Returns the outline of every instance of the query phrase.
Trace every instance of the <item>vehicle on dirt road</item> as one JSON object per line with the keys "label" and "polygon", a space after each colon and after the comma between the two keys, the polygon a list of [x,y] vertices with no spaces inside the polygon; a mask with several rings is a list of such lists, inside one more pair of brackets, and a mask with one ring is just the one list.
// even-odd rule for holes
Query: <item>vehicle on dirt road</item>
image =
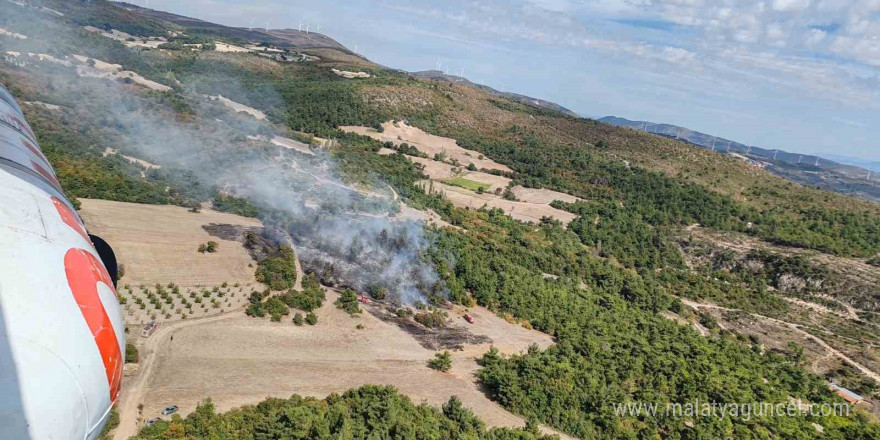
{"label": "vehicle on dirt road", "polygon": [[178,411],[178,407],[176,406],[168,406],[170,407],[166,407],[162,412],[163,415],[170,415],[175,413]]}

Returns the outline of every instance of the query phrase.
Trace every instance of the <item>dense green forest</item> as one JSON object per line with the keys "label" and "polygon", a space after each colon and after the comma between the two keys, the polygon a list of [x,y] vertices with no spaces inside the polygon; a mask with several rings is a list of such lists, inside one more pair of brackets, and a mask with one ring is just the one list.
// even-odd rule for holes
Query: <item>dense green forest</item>
{"label": "dense green forest", "polygon": [[[880,219],[868,212],[857,213],[805,207],[796,210],[770,209],[763,211],[736,202],[731,198],[692,183],[682,182],[661,173],[648,171],[605,156],[599,148],[593,150],[555,145],[518,126],[513,126],[496,136],[462,130],[450,133],[463,147],[477,150],[518,172],[516,182],[527,187],[545,187],[578,196],[595,204],[583,213],[591,215],[601,213],[615,218],[626,217],[638,236],[633,242],[643,241],[646,228],[697,224],[721,230],[742,232],[757,236],[774,243],[820,250],[827,253],[868,257],[880,252]],[[632,256],[631,258],[645,260],[657,262],[659,257]],[[608,251],[612,253],[621,240],[613,240]],[[585,241],[592,246],[597,237],[593,236]],[[574,208],[573,212],[580,214],[584,208]],[[626,254],[628,250],[624,249],[617,254]],[[591,217],[581,222],[593,221]]]}
{"label": "dense green forest", "polygon": [[[471,212],[455,209],[449,219],[469,232],[436,229],[431,253],[453,300],[467,305],[472,300],[499,313],[512,315],[524,324],[555,336],[558,344],[545,351],[535,350],[507,359],[486,357],[481,377],[493,397],[512,411],[531,416],[581,438],[651,438],[662,433],[681,438],[761,438],[769,433],[798,435],[802,438],[820,438],[810,423],[819,419],[800,418],[741,421],[697,420],[692,428],[681,420],[621,418],[612,412],[613,403],[638,401],[663,403],[699,400],[724,402],[759,401],[785,402],[791,395],[815,402],[834,401],[821,378],[807,374],[791,353],[761,353],[755,340],[724,331],[716,338],[706,338],[657,314],[665,309],[682,313],[682,304],[666,293],[680,287],[694,289],[688,296],[702,296],[701,287],[721,298],[743,298],[761,310],[784,307],[766,293],[756,296],[751,283],[772,283],[782,272],[817,276],[822,270],[803,265],[801,260],[757,253],[751,257],[766,262],[766,273],[750,275],[752,279],[707,279],[701,275],[691,280],[688,272],[674,267],[655,276],[654,272],[625,270],[582,246],[576,228],[569,231],[550,221],[537,229],[512,220],[498,210]],[[878,433],[876,427],[842,419],[831,423],[838,430],[825,433],[833,438],[871,438]],[[378,159],[364,151],[364,160],[396,160],[391,156]],[[355,163],[358,156],[350,151],[343,160]],[[544,272],[562,277],[557,282],[545,277]]]}
{"label": "dense green forest", "polygon": [[439,409],[425,404],[417,405],[391,387],[365,386],[339,395],[333,394],[322,400],[294,396],[289,399],[268,399],[258,404],[218,414],[210,401],[205,401],[191,414],[184,419],[176,415],[169,421],[160,421],[149,427],[144,428],[136,438],[140,440],[226,439],[233,440],[260,439],[320,440],[329,439],[371,440],[387,439],[464,440],[528,440],[551,439],[540,434],[535,424],[530,424],[526,429],[486,428],[485,424],[454,397]]}

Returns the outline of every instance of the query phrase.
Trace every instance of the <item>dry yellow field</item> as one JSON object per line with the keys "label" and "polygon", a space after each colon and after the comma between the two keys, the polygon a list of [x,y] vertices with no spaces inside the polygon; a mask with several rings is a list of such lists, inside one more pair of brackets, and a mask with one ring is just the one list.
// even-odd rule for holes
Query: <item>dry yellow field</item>
{"label": "dry yellow field", "polygon": [[405,156],[412,162],[421,164],[424,168],[424,173],[434,180],[440,181],[457,177],[461,177],[470,180],[491,185],[489,190],[493,191],[497,188],[505,189],[512,179],[504,177],[477,171],[469,171],[463,170],[463,172],[457,173],[453,171],[453,166],[445,163],[423,158],[411,156]]}
{"label": "dry yellow field", "polygon": [[[545,216],[553,218],[567,224],[576,218],[574,214],[551,207],[547,204],[537,203],[529,203],[521,201],[510,201],[496,195],[487,193],[481,194],[462,188],[437,182],[433,182],[433,190],[441,192],[455,206],[460,208],[479,209],[485,206],[489,208],[500,208],[513,218],[518,220],[535,223]],[[422,186],[427,190],[428,182],[422,182]]]}
{"label": "dry yellow field", "polygon": [[[135,286],[174,283],[181,287],[218,286],[225,282],[246,284],[254,281],[255,268],[247,266],[255,263],[241,243],[211,236],[201,226],[212,224],[227,224],[251,227],[263,227],[259,220],[208,210],[193,214],[184,207],[136,204],[99,200],[81,199],[82,207],[80,213],[90,233],[100,236],[114,248],[118,261],[126,268],[121,283]],[[200,244],[215,241],[219,243],[218,252],[201,254],[197,250]]]}
{"label": "dry yellow field", "polygon": [[[508,412],[487,398],[476,381],[477,359],[488,350],[491,344],[465,345],[464,350],[453,353],[453,368],[448,374],[431,370],[425,364],[435,353],[424,348],[409,334],[395,325],[381,320],[366,312],[357,317],[351,317],[337,309],[332,303],[338,295],[331,291],[324,306],[316,312],[319,317],[318,325],[297,327],[288,318],[279,323],[248,317],[241,313],[222,319],[173,330],[173,342],[166,337],[156,352],[155,373],[147,380],[143,396],[144,418],[155,417],[167,405],[179,405],[183,415],[191,412],[202,398],[210,397],[220,411],[247,404],[254,404],[269,396],[288,397],[293,394],[320,397],[368,384],[392,385],[418,403],[424,401],[438,406],[454,394],[492,426],[523,426],[523,419]],[[451,312],[452,325],[466,328],[476,335],[487,335],[502,353],[514,353],[524,350],[533,342],[544,349],[553,343],[549,336],[507,322],[484,309],[470,309],[477,322],[471,326],[461,318],[463,308]]]}
{"label": "dry yellow field", "polygon": [[[511,189],[518,200],[512,201],[494,194],[495,190],[504,190],[510,183],[512,179],[483,172],[462,170],[457,173],[452,165],[431,159],[406,155],[409,160],[422,166],[424,174],[428,176],[433,183],[423,182],[423,188],[429,192],[431,184],[434,190],[442,193],[455,206],[461,208],[479,209],[485,206],[492,208],[499,208],[515,219],[528,222],[538,222],[543,216],[551,217],[567,224],[577,217],[568,212],[549,206],[555,200],[571,203],[581,200],[576,197],[563,193],[546,189],[536,189],[517,186]],[[388,122],[382,125],[385,130],[381,133],[371,128],[363,127],[340,127],[342,130],[368,136],[383,142],[392,142],[397,145],[407,143],[430,156],[442,152],[450,159],[457,159],[464,169],[469,163],[474,163],[477,168],[493,169],[507,171],[511,169],[486,158],[480,159],[479,153],[461,148],[454,139],[440,137],[428,134],[417,128],[400,123]],[[492,186],[485,193],[479,194],[468,189],[442,183],[440,182],[458,177]],[[397,154],[395,150],[383,148],[377,153],[382,155]]]}
{"label": "dry yellow field", "polygon": [[382,125],[384,131],[380,133],[372,128],[351,126],[340,127],[341,130],[371,137],[382,142],[391,142],[397,145],[404,143],[411,145],[431,157],[437,154],[445,154],[448,159],[456,159],[463,166],[473,163],[479,169],[492,169],[510,172],[510,168],[484,157],[481,160],[481,153],[463,148],[453,139],[432,135],[425,132],[418,128],[407,125],[401,122],[395,123],[387,122]]}
{"label": "dry yellow field", "polygon": [[547,189],[542,189],[526,188],[521,186],[517,186],[511,189],[513,193],[519,201],[526,203],[543,204],[549,204],[556,200],[568,203],[574,203],[582,199],[580,199],[571,195]]}

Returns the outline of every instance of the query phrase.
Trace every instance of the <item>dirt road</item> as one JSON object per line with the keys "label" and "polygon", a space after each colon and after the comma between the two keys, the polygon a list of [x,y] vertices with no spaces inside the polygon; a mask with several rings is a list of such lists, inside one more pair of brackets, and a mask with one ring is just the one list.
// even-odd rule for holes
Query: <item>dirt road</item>
{"label": "dirt road", "polygon": [[[367,384],[392,385],[415,402],[440,405],[455,394],[490,426],[524,426],[524,420],[491,401],[481,390],[476,379],[477,359],[489,349],[489,344],[469,345],[453,354],[453,369],[446,374],[432,370],[425,365],[435,353],[421,346],[409,333],[368,313],[353,318],[335,308],[336,293],[328,292],[328,301],[316,313],[320,319],[317,325],[297,327],[288,318],[279,323],[248,317],[241,313],[161,329],[150,342],[150,351],[146,353],[140,382],[129,384],[122,415],[124,435],[132,432],[139,402],[144,402],[144,419],[160,416],[161,409],[168,405],[179,405],[181,414],[190,413],[200,401],[210,396],[219,412],[254,403],[269,397],[286,398],[294,394],[322,398],[333,392],[341,392]],[[469,311],[477,319],[473,327],[455,314],[450,325],[465,327],[477,334],[488,335],[503,354],[524,351],[532,342],[546,348],[553,343],[549,336],[507,322],[484,309],[474,308]],[[165,343],[171,333],[175,336],[172,344]]]}
{"label": "dirt road", "polygon": [[167,343],[167,339],[175,332],[184,328],[199,325],[203,325],[233,318],[242,314],[241,310],[200,319],[180,321],[160,326],[140,350],[140,366],[138,375],[131,380],[126,379],[123,383],[123,392],[119,400],[118,405],[120,416],[120,424],[114,433],[114,438],[124,440],[136,434],[141,424],[135,425],[138,420],[138,404],[143,402],[144,392],[144,385],[149,379],[153,371],[157,352]]}
{"label": "dirt road", "polygon": [[[752,317],[788,327],[793,331],[808,339],[813,341],[821,346],[828,352],[832,354],[836,357],[850,364],[867,376],[875,381],[880,382],[880,375],[855,361],[843,353],[831,346],[821,339],[802,329],[796,324],[754,313],[749,313]],[[684,298],[680,298],[682,303],[693,308],[698,309],[703,308],[734,312],[742,312],[741,310],[724,307],[712,304],[702,303],[695,302]]]}

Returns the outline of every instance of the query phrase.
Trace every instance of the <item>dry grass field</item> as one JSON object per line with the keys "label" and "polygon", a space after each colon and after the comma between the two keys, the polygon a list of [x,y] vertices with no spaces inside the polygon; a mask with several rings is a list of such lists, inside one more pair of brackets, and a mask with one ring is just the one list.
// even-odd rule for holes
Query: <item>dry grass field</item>
{"label": "dry grass field", "polygon": [[412,156],[405,156],[412,162],[421,164],[424,168],[424,173],[429,176],[432,180],[444,180],[451,179],[455,177],[462,177],[466,179],[486,184],[491,186],[490,190],[494,190],[497,188],[505,189],[512,179],[504,177],[477,171],[472,171],[462,170],[459,172],[453,171],[454,166],[444,163],[429,159]]}
{"label": "dry grass field", "polygon": [[519,201],[526,203],[543,204],[549,204],[557,200],[568,203],[574,203],[581,200],[577,197],[567,194],[547,189],[542,189],[526,188],[521,186],[517,186],[511,189],[513,193]]}
{"label": "dry grass field", "polygon": [[[497,190],[503,191],[510,183],[512,179],[478,171],[468,171],[464,168],[470,163],[474,163],[477,168],[493,169],[510,171],[507,167],[482,157],[479,153],[459,147],[454,139],[430,135],[417,128],[400,123],[386,122],[382,133],[368,127],[340,127],[342,130],[368,136],[384,142],[389,141],[396,144],[407,143],[430,156],[442,152],[446,154],[447,159],[457,159],[462,166],[455,167],[447,163],[431,159],[405,155],[409,160],[422,166],[425,174],[431,179],[432,183],[422,182],[426,191],[431,190],[442,192],[456,207],[478,209],[484,206],[491,208],[499,208],[515,219],[528,222],[537,222],[545,216],[559,220],[566,224],[573,220],[576,216],[568,212],[551,207],[550,203],[556,200],[571,203],[581,200],[576,197],[563,193],[546,189],[535,189],[518,186],[511,189],[518,201],[507,200],[493,192]],[[471,189],[448,184],[452,180],[458,178],[465,179],[475,184],[491,185],[483,194],[479,194]],[[383,148],[377,153],[382,155],[397,154],[395,150]]]}
{"label": "dry grass field", "polygon": [[[228,224],[249,227],[262,227],[262,223],[257,220],[205,209],[199,213],[193,213],[182,207],[136,204],[98,200],[81,199],[82,207],[80,214],[84,220],[90,233],[100,236],[114,248],[119,263],[123,265],[126,271],[120,283],[135,286],[174,283],[182,287],[210,287],[219,286],[226,282],[230,284],[239,283],[243,285],[254,282],[254,261],[239,242],[223,240],[208,234],[201,226],[212,224]],[[217,253],[198,253],[198,246],[209,241],[219,242]]]}
{"label": "dry grass field", "polygon": [[431,370],[425,364],[435,353],[424,348],[409,334],[394,324],[383,321],[366,312],[352,318],[332,305],[338,294],[331,291],[325,304],[317,313],[319,320],[316,326],[295,326],[288,317],[280,323],[234,314],[227,318],[181,328],[173,332],[173,341],[166,339],[157,349],[154,375],[147,380],[143,397],[145,418],[155,417],[167,405],[180,405],[182,415],[189,413],[202,398],[210,397],[220,411],[248,404],[253,404],[269,396],[288,397],[293,394],[319,397],[367,384],[391,384],[416,401],[440,405],[454,394],[492,426],[522,426],[524,421],[488,399],[476,383],[477,359],[493,345],[508,354],[524,350],[533,342],[544,349],[553,343],[549,336],[507,322],[485,309],[470,309],[476,321],[472,326],[462,319],[463,309],[450,311],[451,326],[466,328],[475,335],[483,335],[492,339],[492,344],[466,345],[462,351],[454,352],[454,367],[448,374]]}
{"label": "dry grass field", "polygon": [[236,102],[222,96],[218,95],[219,96],[208,96],[209,99],[219,101],[225,106],[230,109],[236,113],[244,113],[248,114],[252,116],[258,120],[265,120],[266,118],[264,113],[251,107]]}
{"label": "dry grass field", "polygon": [[417,128],[401,123],[385,122],[382,126],[384,130],[381,134],[376,130],[366,127],[339,127],[344,131],[351,132],[371,137],[383,142],[391,142],[397,145],[404,143],[414,146],[421,152],[433,157],[437,154],[445,154],[449,160],[455,159],[463,166],[473,163],[479,169],[492,169],[510,172],[510,168],[482,156],[481,153],[460,147],[454,139],[431,135]]}
{"label": "dry grass field", "polygon": [[[481,194],[462,188],[433,181],[433,190],[442,192],[447,199],[454,205],[461,208],[479,209],[485,206],[489,208],[499,208],[515,219],[528,222],[538,222],[545,216],[553,218],[567,224],[576,218],[574,214],[554,208],[546,204],[507,200],[499,196],[487,193]],[[423,187],[428,188],[428,182],[422,182]]]}

